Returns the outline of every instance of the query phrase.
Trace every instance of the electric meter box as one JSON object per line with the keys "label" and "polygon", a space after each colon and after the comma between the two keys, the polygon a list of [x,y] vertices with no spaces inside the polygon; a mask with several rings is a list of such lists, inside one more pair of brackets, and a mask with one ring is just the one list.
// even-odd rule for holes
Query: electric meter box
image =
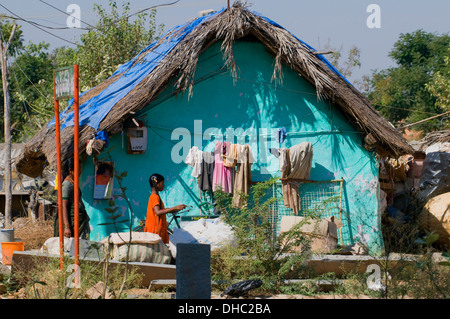
{"label": "electric meter box", "polygon": [[128,140],[128,150],[127,148],[128,153],[133,154],[138,154],[143,153],[146,151],[147,147],[147,128],[145,127],[137,127],[133,128],[129,128],[127,132]]}

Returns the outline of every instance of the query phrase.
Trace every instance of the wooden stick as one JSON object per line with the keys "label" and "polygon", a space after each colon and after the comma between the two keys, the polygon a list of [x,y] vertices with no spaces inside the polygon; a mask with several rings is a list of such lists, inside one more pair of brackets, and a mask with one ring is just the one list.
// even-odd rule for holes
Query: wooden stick
{"label": "wooden stick", "polygon": [[437,115],[436,115],[432,117],[421,120],[417,122],[413,123],[397,128],[399,130],[412,126],[418,124],[434,119],[444,115],[450,114],[450,111],[447,111],[447,112]]}

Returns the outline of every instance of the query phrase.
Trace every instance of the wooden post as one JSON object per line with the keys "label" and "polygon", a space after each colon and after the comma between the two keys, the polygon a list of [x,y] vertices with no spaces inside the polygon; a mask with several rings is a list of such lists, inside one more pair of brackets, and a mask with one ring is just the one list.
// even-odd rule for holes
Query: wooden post
{"label": "wooden post", "polygon": [[5,170],[4,176],[5,196],[5,225],[7,228],[11,226],[12,222],[12,198],[11,175],[11,138],[10,111],[11,105],[7,72],[7,52],[14,36],[16,31],[17,26],[15,23],[7,43],[3,45],[3,39],[0,39],[0,49],[2,77],[2,82],[4,97],[4,126],[5,150],[5,164],[4,162]]}
{"label": "wooden post", "polygon": [[450,111],[449,111],[430,117],[419,121],[414,123],[409,124],[404,126],[398,127],[397,130],[401,130],[418,124],[440,117],[445,115],[450,114]]}
{"label": "wooden post", "polygon": [[[59,112],[59,102],[56,98],[56,93],[54,88],[54,101],[55,123],[55,136],[56,140],[57,162],[57,182],[58,206],[58,216],[59,228],[60,250],[60,269],[63,270],[64,240],[63,220],[62,213],[62,179],[61,156],[60,131]],[[53,69],[53,85],[55,89],[55,72]]]}

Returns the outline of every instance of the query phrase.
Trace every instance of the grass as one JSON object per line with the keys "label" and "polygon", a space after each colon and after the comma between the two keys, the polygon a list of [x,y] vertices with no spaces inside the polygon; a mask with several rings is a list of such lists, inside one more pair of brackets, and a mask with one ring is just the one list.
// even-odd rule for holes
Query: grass
{"label": "grass", "polygon": [[[432,246],[437,237],[432,232],[412,246],[411,230],[402,240],[400,228],[394,233],[396,237],[384,243],[393,243],[397,246],[405,245],[404,253],[399,247],[392,246],[392,250],[400,250],[400,260],[404,260],[413,253],[416,260],[395,267],[385,256],[381,258],[381,275],[389,274],[381,279],[386,289],[379,292],[368,289],[367,281],[371,274],[360,270],[338,276],[333,273],[319,275],[315,274],[306,266],[305,261],[311,256],[307,253],[290,255],[286,258],[281,257],[294,245],[302,244],[307,246],[308,242],[294,229],[292,233],[279,238],[273,238],[270,225],[264,220],[270,201],[266,203],[263,199],[263,188],[258,188],[255,193],[260,196],[255,205],[251,204],[239,212],[230,208],[225,213],[228,221],[238,233],[238,245],[224,247],[220,250],[212,252],[211,264],[212,280],[223,283],[214,287],[213,294],[218,295],[231,283],[246,279],[261,278],[265,285],[251,292],[251,296],[275,296],[280,294],[286,298],[336,298],[445,299],[450,298],[450,257],[444,253],[444,262],[433,261],[433,253],[438,251]],[[110,269],[106,281],[104,268],[84,263],[80,264],[82,274],[81,288],[68,288],[67,283],[71,274],[66,267],[73,262],[66,257],[63,270],[59,270],[59,259],[39,264],[25,274],[19,270],[12,275],[3,277],[2,282],[7,288],[7,294],[13,298],[30,299],[69,299],[88,298],[86,290],[103,280],[111,290],[116,293],[122,288],[124,269]],[[53,237],[53,221],[33,221],[27,218],[14,220],[15,237],[24,240],[26,249],[39,249],[48,238]],[[122,298],[169,299],[174,294],[162,289],[150,292],[139,288],[142,277],[131,271],[128,276]],[[324,290],[316,283],[320,280],[339,281],[331,290]],[[294,282],[285,281],[294,278],[305,278],[306,280]],[[226,204],[228,198],[222,198]]]}

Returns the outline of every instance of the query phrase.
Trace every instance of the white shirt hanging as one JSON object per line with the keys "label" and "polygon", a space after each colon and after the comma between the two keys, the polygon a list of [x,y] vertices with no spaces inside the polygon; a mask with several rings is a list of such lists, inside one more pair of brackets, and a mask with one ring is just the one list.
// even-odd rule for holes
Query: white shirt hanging
{"label": "white shirt hanging", "polygon": [[202,168],[203,152],[200,150],[195,146],[194,146],[189,150],[188,154],[185,159],[185,163],[193,167],[193,170],[191,174],[192,177],[198,177],[202,172]]}

